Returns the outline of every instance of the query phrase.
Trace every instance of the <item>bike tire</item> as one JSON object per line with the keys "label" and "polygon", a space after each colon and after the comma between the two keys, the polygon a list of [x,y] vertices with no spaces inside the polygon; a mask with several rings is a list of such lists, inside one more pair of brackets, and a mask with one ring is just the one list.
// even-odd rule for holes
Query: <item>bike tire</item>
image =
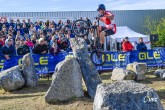
{"label": "bike tire", "polygon": [[[92,53],[90,54],[90,58],[93,64],[95,64],[95,66],[103,66],[105,63],[106,62],[106,55],[105,52],[102,52],[97,50],[92,51]],[[101,59],[103,61],[99,62],[100,58],[98,59],[98,57],[97,57],[99,53],[101,55]],[[97,56],[96,55],[97,55]]]}
{"label": "bike tire", "polygon": [[78,34],[75,29],[74,27],[78,22],[82,22],[87,26],[88,26],[86,21],[84,20],[76,20],[72,25],[72,30],[75,35],[79,37],[83,37],[87,35],[88,35],[89,31],[89,26],[87,29],[86,27],[86,32],[83,34]]}

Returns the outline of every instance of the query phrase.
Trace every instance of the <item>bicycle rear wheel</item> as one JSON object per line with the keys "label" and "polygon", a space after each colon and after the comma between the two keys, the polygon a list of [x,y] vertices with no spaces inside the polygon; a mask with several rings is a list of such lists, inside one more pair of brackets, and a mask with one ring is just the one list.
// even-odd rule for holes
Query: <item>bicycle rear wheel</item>
{"label": "bicycle rear wheel", "polygon": [[95,50],[90,54],[90,58],[92,62],[93,63],[97,66],[103,66],[101,65],[105,64],[106,60],[106,54],[103,52],[96,50]]}
{"label": "bicycle rear wheel", "polygon": [[83,36],[88,35],[89,31],[89,28],[86,21],[84,20],[77,20],[73,23],[72,28],[72,30],[75,35],[79,37],[85,37]]}

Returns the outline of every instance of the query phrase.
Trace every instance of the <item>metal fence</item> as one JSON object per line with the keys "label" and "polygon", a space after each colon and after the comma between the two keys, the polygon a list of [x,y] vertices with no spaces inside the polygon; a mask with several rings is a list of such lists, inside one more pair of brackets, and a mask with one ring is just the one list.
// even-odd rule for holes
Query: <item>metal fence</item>
{"label": "metal fence", "polygon": [[[114,13],[115,17],[115,21],[118,27],[119,26],[127,26],[135,31],[140,33],[145,34],[145,31],[144,22],[147,16],[149,16],[153,19],[160,22],[161,18],[165,18],[165,9],[159,9],[157,10],[125,10],[111,11]],[[17,19],[18,18],[23,19],[27,19],[29,18],[33,20],[34,21],[39,20],[43,20],[43,21],[48,19],[53,20],[57,22],[60,19],[64,20],[69,19],[75,19],[81,17],[87,17],[91,19],[93,22],[93,18],[97,16],[98,14],[98,12],[94,11],[61,11],[57,12],[0,12],[0,16],[5,16],[10,19],[11,18]]]}

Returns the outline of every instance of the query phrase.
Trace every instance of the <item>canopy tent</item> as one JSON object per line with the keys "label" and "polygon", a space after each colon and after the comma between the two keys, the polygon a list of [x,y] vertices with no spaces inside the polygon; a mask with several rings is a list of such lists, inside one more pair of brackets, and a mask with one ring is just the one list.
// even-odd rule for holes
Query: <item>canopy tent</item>
{"label": "canopy tent", "polygon": [[128,37],[130,42],[138,41],[139,38],[142,37],[145,43],[146,42],[148,41],[148,36],[138,33],[132,30],[126,26],[122,26],[124,27],[117,27],[117,31],[116,34],[115,34],[110,37],[117,40],[117,42],[121,42],[121,39],[125,39],[123,38]]}
{"label": "canopy tent", "polygon": [[[142,37],[144,42],[149,50],[150,48],[151,50],[149,39],[148,41],[148,36],[146,35],[141,34],[136,32],[132,30],[126,26],[121,26],[123,27],[117,27],[117,30],[115,34],[110,36],[108,40],[107,38],[107,42],[110,41],[111,43],[109,44],[114,45],[114,43],[118,42],[122,42],[120,41],[126,37],[128,37],[130,42],[133,44],[135,43],[133,42],[138,42],[138,40],[141,36]],[[111,50],[113,50],[112,48]]]}

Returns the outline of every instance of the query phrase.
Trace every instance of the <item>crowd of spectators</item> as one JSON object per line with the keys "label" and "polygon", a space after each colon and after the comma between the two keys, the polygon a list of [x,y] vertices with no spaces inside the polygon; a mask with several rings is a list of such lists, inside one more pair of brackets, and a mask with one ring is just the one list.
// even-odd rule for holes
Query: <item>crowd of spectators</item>
{"label": "crowd of spectators", "polygon": [[18,19],[15,21],[11,19],[8,23],[7,19],[2,20],[4,21],[0,21],[0,53],[1,57],[3,57],[8,60],[9,59],[13,56],[18,55],[25,55],[26,53],[39,54],[45,54],[49,53],[53,55],[55,55],[59,53],[61,51],[69,51],[71,50],[69,40],[69,38],[73,38],[75,37],[71,30],[72,21],[70,20],[66,20],[68,21],[64,22],[61,20],[60,20],[56,23],[57,22],[47,20],[46,22],[41,21],[33,22],[29,19],[28,18],[27,22],[24,20],[21,21]]}
{"label": "crowd of spectators", "polygon": [[[37,54],[45,54],[49,53],[53,55],[57,55],[59,52],[64,51],[71,51],[69,40],[69,38],[73,38],[77,37],[72,33],[71,27],[73,22],[74,21],[68,20],[64,23],[61,19],[57,22],[47,20],[46,22],[41,21],[33,22],[29,19],[28,18],[27,22],[24,20],[21,21],[18,19],[15,21],[11,19],[8,23],[7,19],[5,19],[0,21],[0,56],[3,57],[8,60],[13,56],[18,55],[25,55],[26,53]],[[139,43],[137,43],[136,47],[132,45],[129,41],[128,37],[124,38],[121,42],[120,50],[127,52],[132,50],[136,48],[138,50],[147,50],[147,48],[143,42],[142,38],[139,39]],[[84,37],[84,38],[87,43],[89,47],[91,43],[92,42],[88,39],[92,37],[92,31],[91,29],[89,35]],[[88,22],[88,26],[92,25],[91,21],[88,18],[84,19]],[[93,25],[96,25],[95,21]]]}

